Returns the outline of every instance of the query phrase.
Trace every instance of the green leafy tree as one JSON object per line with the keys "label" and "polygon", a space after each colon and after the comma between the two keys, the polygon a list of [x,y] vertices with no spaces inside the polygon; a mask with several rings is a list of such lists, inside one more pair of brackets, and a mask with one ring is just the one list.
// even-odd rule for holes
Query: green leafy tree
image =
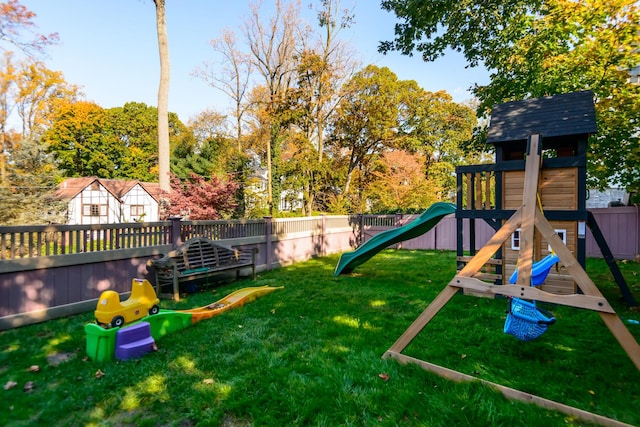
{"label": "green leafy tree", "polygon": [[[331,137],[333,170],[342,169],[341,193],[335,197],[351,199],[351,211],[366,211],[368,192],[371,186],[376,186],[373,172],[378,170],[382,156],[389,151],[401,149],[422,154],[425,177],[443,193],[436,197],[446,198],[456,189],[452,175],[453,169],[465,159],[460,145],[471,137],[476,121],[473,110],[468,107],[453,102],[451,97],[445,92],[428,93],[414,81],[399,80],[390,69],[369,65],[353,76],[343,89],[343,97],[338,107]],[[338,199],[330,203],[335,206],[343,205]]]}
{"label": "green leafy tree", "polygon": [[411,84],[410,90],[406,91],[408,99],[404,102],[408,107],[402,111],[407,117],[401,130],[406,136],[407,142],[406,146],[423,154],[426,178],[440,189],[440,199],[447,199],[455,195],[455,166],[465,163],[465,153],[463,149],[467,141],[471,139],[477,120],[473,109],[465,105],[453,102],[452,97],[444,91],[434,92],[429,92],[419,88],[415,84]]}
{"label": "green leafy tree", "polygon": [[0,186],[0,225],[17,225],[59,223],[64,222],[65,203],[55,199],[54,192],[60,176],[53,158],[47,151],[44,145],[32,140],[22,140],[14,144],[14,148],[11,152],[7,173],[7,185]]}
{"label": "green leafy tree", "polygon": [[[70,177],[95,176],[102,178],[137,179],[148,182],[158,182],[157,147],[157,109],[142,103],[129,102],[122,107],[117,107],[106,110],[93,103],[83,101],[79,102],[57,102],[51,126],[42,137],[59,161],[65,175]],[[176,147],[194,145],[193,135],[174,113],[170,113],[169,118],[171,143]]]}
{"label": "green leafy tree", "polygon": [[158,181],[158,157],[157,108],[138,102],[128,102],[122,107],[109,108],[110,124],[112,131],[123,148],[122,157],[119,165],[119,169],[116,173],[117,177],[128,178],[133,177],[146,181]]}
{"label": "green leafy tree", "polygon": [[326,160],[320,161],[317,156],[317,148],[302,133],[291,132],[288,136],[283,149],[282,158],[283,162],[280,169],[283,179],[282,185],[284,190],[288,190],[288,194],[293,196],[297,199],[298,193],[302,193],[302,215],[307,216],[312,214],[316,195],[321,192],[328,176],[329,162]]}
{"label": "green leafy tree", "polygon": [[[480,101],[479,114],[489,112],[492,106],[501,102],[589,89],[594,91],[599,132],[591,138],[588,159],[589,184],[602,188],[617,183],[631,190],[640,190],[640,126],[637,119],[640,115],[640,86],[631,80],[629,71],[640,64],[639,36],[640,32],[640,5],[634,0],[590,0],[580,1],[564,0],[502,1],[426,2],[415,0],[382,0],[382,8],[395,13],[401,22],[395,25],[395,40],[382,42],[380,48],[383,52],[397,50],[405,54],[421,53],[424,60],[432,61],[449,49],[462,51],[470,66],[483,65],[491,72],[491,83],[485,86],[476,86],[474,90]],[[484,131],[477,131],[475,140],[482,139]]]}
{"label": "green leafy tree", "polygon": [[400,112],[401,85],[396,76],[390,69],[369,65],[355,75],[347,84],[344,90],[345,95],[338,107],[338,112],[335,122],[332,143],[336,145],[344,154],[346,170],[345,180],[342,186],[342,192],[345,196],[350,193],[355,170],[365,171],[369,170],[370,162],[378,155],[387,149],[391,148],[398,144],[398,135]]}
{"label": "green leafy tree", "polygon": [[66,102],[58,103],[52,119],[53,125],[42,135],[42,141],[58,162],[59,167],[67,177],[79,177],[96,176],[102,178],[116,178],[125,148],[111,130],[110,117],[108,111],[94,103],[83,101],[70,103]]}

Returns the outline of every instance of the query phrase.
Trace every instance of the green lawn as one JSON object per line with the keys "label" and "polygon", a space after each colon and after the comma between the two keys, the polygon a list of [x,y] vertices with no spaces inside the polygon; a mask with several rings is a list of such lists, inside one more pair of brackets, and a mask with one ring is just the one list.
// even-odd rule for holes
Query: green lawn
{"label": "green lawn", "polygon": [[[339,256],[330,256],[259,274],[258,280],[236,282],[190,295],[179,302],[161,301],[162,309],[189,308],[210,304],[240,287],[269,285],[285,287],[246,305],[158,340],[158,350],[137,361],[98,363],[86,359],[84,325],[92,320],[92,313],[43,323],[0,333],[0,383],[4,386],[0,408],[0,426],[197,426],[552,426],[585,425],[560,413],[546,411],[534,405],[506,400],[501,394],[477,383],[453,383],[414,366],[380,358],[456,273],[454,252],[386,250],[344,277],[332,276]],[[524,343],[502,333],[507,301],[456,295],[402,353],[634,425],[640,425],[640,374],[596,313],[565,307],[545,305],[559,320],[540,339]],[[626,322],[640,319],[640,313],[626,307],[603,260],[588,260],[587,271],[615,307],[636,339],[640,341],[640,326]],[[639,262],[619,263],[636,299],[640,298]]]}

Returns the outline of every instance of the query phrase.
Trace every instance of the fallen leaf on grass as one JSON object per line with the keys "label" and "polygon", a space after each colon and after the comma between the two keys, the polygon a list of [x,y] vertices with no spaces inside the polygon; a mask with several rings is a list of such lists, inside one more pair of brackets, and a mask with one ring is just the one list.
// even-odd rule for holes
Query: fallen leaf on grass
{"label": "fallen leaf on grass", "polygon": [[12,381],[8,381],[4,386],[4,390],[8,390],[17,386],[17,382]]}
{"label": "fallen leaf on grass", "polygon": [[76,353],[66,352],[62,352],[64,353],[59,353],[53,354],[47,357],[47,361],[49,365],[54,367],[71,360],[76,356]]}
{"label": "fallen leaf on grass", "polygon": [[35,386],[33,382],[31,381],[29,381],[24,385],[23,390],[26,392],[32,391],[33,390]]}
{"label": "fallen leaf on grass", "polygon": [[382,373],[378,375],[380,379],[381,378],[384,382],[387,382],[390,378],[390,376],[389,375],[385,373]]}
{"label": "fallen leaf on grass", "polygon": [[31,365],[27,370],[27,372],[39,372],[40,370],[39,366],[37,365]]}
{"label": "fallen leaf on grass", "polygon": [[214,380],[211,378],[206,378],[208,379],[204,379],[203,382],[205,384],[214,384]]}
{"label": "fallen leaf on grass", "polygon": [[105,373],[103,372],[99,369],[98,369],[95,374],[95,377],[98,378],[98,379],[103,377],[104,375],[105,377]]}

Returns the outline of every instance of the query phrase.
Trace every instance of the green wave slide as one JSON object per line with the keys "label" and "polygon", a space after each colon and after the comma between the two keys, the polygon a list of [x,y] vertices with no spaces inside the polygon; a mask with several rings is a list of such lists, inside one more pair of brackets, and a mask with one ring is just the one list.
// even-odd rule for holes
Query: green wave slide
{"label": "green wave slide", "polygon": [[334,276],[350,273],[353,269],[362,264],[374,256],[382,250],[396,243],[414,238],[426,233],[431,229],[445,216],[455,212],[456,208],[454,204],[445,202],[437,202],[429,207],[428,209],[412,222],[401,227],[384,231],[374,236],[352,252],[346,252],[342,254],[334,271]]}

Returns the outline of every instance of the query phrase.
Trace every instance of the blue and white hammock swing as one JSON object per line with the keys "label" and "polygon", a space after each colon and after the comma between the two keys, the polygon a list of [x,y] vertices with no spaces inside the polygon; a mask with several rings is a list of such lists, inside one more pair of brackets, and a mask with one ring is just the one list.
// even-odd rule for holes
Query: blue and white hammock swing
{"label": "blue and white hammock swing", "polygon": [[[504,327],[504,332],[524,341],[532,340],[542,335],[556,320],[551,313],[543,309],[537,307],[535,301],[529,301],[513,297],[509,297],[509,304],[506,321]],[[553,265],[559,261],[559,257],[552,253],[532,265],[531,280],[531,286],[539,286],[544,282]],[[514,284],[517,282],[518,270],[516,269],[510,278],[509,283]]]}

